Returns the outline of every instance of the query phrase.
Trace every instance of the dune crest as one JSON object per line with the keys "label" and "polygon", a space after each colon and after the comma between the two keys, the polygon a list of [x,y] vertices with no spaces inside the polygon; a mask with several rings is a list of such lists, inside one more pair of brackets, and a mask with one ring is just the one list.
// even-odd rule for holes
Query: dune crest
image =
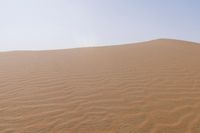
{"label": "dune crest", "polygon": [[200,46],[195,43],[183,41],[164,39],[160,39],[142,43],[114,46],[99,47],[49,51],[38,51],[4,52],[0,53],[0,133],[200,133],[200,63],[199,59],[200,55]]}

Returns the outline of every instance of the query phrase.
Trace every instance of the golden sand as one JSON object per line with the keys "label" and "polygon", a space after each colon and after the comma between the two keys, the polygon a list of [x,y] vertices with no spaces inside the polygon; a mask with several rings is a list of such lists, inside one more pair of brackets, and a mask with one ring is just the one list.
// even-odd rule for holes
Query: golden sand
{"label": "golden sand", "polygon": [[131,44],[115,46],[110,46],[91,48],[82,48],[63,50],[41,51],[30,51],[4,52],[0,53],[0,133],[200,133],[200,46],[196,43],[174,40],[160,39],[152,41],[135,44]]}

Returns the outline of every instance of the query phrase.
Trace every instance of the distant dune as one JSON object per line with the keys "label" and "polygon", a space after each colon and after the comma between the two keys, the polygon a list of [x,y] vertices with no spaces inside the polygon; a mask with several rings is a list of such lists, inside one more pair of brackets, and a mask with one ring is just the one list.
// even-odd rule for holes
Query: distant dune
{"label": "distant dune", "polygon": [[27,51],[5,52],[0,52],[0,133],[200,133],[200,44],[190,42],[166,39],[160,39],[141,43],[123,45],[85,48],[80,48],[64,50],[38,51]]}

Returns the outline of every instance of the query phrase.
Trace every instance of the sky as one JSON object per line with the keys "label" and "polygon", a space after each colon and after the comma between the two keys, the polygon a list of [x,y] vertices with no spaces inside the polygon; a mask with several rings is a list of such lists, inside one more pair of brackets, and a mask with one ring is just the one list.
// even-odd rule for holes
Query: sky
{"label": "sky", "polygon": [[200,42],[200,0],[0,0],[0,51],[19,50],[35,50],[58,49],[72,48],[76,47],[97,46],[118,44],[131,43],[161,38],[168,38],[185,40],[197,42]]}

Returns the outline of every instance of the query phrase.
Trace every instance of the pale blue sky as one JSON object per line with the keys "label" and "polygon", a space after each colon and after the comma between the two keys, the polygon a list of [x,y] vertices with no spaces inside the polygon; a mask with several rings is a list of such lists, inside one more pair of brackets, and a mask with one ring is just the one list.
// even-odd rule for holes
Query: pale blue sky
{"label": "pale blue sky", "polygon": [[200,0],[0,0],[0,50],[22,50],[57,49],[88,46],[99,46],[107,44],[119,44],[142,41],[160,38],[173,38],[198,42],[200,42]]}

